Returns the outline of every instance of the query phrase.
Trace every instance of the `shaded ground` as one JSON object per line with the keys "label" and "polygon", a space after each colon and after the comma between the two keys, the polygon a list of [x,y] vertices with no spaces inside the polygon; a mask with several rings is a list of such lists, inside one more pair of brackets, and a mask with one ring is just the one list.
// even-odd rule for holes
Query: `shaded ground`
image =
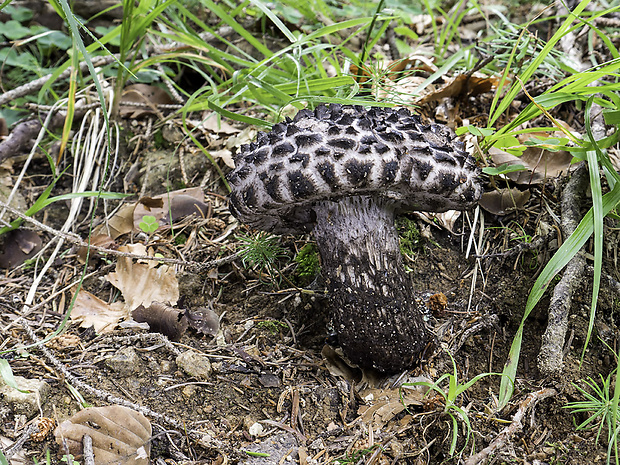
{"label": "shaded ground", "polygon": [[[536,368],[536,357],[546,322],[544,310],[534,312],[527,323],[513,404],[498,414],[493,413],[499,384],[498,376],[484,377],[461,396],[457,404],[468,411],[472,432],[467,444],[465,423],[458,421],[457,457],[448,457],[453,432],[450,418],[442,413],[443,403],[437,395],[406,397],[407,409],[403,409],[399,389],[390,389],[389,379],[360,380],[360,372],[342,365],[333,353],[323,351],[327,325],[321,276],[300,293],[279,276],[243,267],[239,259],[213,269],[197,272],[178,268],[182,308],[211,307],[221,318],[220,332],[215,338],[190,330],[172,347],[136,329],[118,330],[102,337],[73,325],[47,345],[50,351],[79,381],[175,420],[175,425],[153,418],[152,457],[168,459],[172,463],[298,463],[300,451],[302,463],[428,463],[457,463],[488,445],[507,424],[526,395],[544,386],[556,388],[556,394],[542,401],[524,417],[523,426],[493,458],[492,463],[602,463],[605,456],[604,442],[595,447],[595,432],[577,431],[574,425],[587,417],[571,415],[563,406],[580,398],[572,383],[589,376],[596,379],[612,370],[610,352],[597,340],[593,340],[580,367],[579,359],[588,323],[587,307],[590,297],[586,283],[580,288],[571,317],[565,371],[559,379],[541,379]],[[478,374],[501,371],[534,278],[547,249],[483,259],[484,281],[478,273],[476,289],[470,294],[475,259],[465,260],[461,244],[467,244],[467,232],[461,236],[417,220],[426,237],[406,260],[412,281],[436,337],[453,355],[461,383]],[[38,348],[8,355],[14,375],[44,380],[50,387],[41,406],[44,417],[63,419],[79,409],[61,375]],[[184,254],[188,261],[204,261],[231,254],[238,244],[235,235],[243,232],[240,226],[232,233],[225,228],[232,223],[221,196],[207,195],[217,221],[185,220],[187,237],[199,237]],[[0,292],[4,348],[31,342],[20,328],[20,303],[32,278],[27,267],[7,272]],[[54,309],[66,305],[71,294],[64,292],[51,299],[54,307],[38,307],[26,317],[41,340],[59,325],[62,316]],[[103,276],[115,269],[115,259],[94,259],[83,287],[105,300],[119,296]],[[421,367],[399,381],[434,380],[454,369],[445,351],[431,352]],[[46,279],[50,293],[72,281],[81,271],[72,255],[60,257]],[[191,377],[176,362],[177,355],[188,350],[208,356],[213,371]],[[38,414],[30,410],[25,418],[2,402],[2,435],[16,438],[20,424]],[[507,229],[497,229],[502,223],[487,214],[488,255],[502,250]],[[28,441],[25,446],[29,459],[42,460],[48,447],[55,457],[59,450],[50,434],[41,442]],[[151,245],[166,256],[176,249],[165,231]],[[616,300],[604,289],[599,313],[610,317]],[[297,237],[284,237],[281,242],[290,256],[305,242]],[[447,304],[428,308],[429,296],[440,292],[447,297]],[[91,405],[106,405],[106,398],[81,392]],[[283,267],[286,280],[294,278],[294,267]],[[266,452],[270,457],[251,457],[246,451]],[[500,219],[522,221],[524,212]]]}

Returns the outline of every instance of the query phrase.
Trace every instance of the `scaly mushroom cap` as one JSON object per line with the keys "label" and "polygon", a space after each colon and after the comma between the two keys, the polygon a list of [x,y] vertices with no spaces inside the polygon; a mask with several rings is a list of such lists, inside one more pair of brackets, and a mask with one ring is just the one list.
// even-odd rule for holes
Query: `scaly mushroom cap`
{"label": "scaly mushroom cap", "polygon": [[446,127],[435,125],[423,125],[419,117],[403,109],[334,105],[320,105],[315,111],[301,110],[292,121],[275,124],[269,134],[259,132],[256,142],[243,146],[235,159],[236,167],[227,177],[233,191],[230,195],[230,210],[239,219],[252,227],[276,233],[310,232],[314,225],[313,204],[323,201],[358,195],[375,196],[393,200],[396,211],[412,210],[440,212],[452,209],[461,210],[468,208],[477,202],[482,192],[477,176],[479,172],[472,157],[464,151],[461,143],[453,139]]}

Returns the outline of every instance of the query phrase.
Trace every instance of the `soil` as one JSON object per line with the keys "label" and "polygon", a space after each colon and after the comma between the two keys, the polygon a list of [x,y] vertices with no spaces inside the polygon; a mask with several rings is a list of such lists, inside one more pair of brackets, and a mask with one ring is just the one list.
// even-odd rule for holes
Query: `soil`
{"label": "soil", "polygon": [[[577,428],[588,416],[567,411],[567,403],[584,399],[575,386],[589,377],[598,382],[615,368],[613,354],[599,338],[594,336],[581,360],[588,325],[591,290],[587,281],[580,284],[571,312],[563,375],[545,380],[537,370],[536,360],[546,322],[548,299],[543,299],[526,323],[514,397],[505,409],[497,411],[498,390],[501,372],[535,278],[556,245],[551,241],[541,248],[510,255],[502,245],[510,238],[509,225],[520,224],[535,238],[530,219],[541,213],[532,199],[525,210],[498,218],[485,213],[487,257],[478,260],[484,274],[474,270],[476,258],[464,258],[469,231],[461,217],[452,231],[413,215],[408,218],[422,230],[420,244],[405,255],[408,274],[436,340],[419,368],[399,376],[387,377],[350,367],[327,342],[330,336],[324,284],[319,273],[302,289],[289,285],[296,277],[293,256],[311,238],[287,236],[278,240],[288,255],[269,270],[244,266],[240,258],[203,271],[177,265],[181,310],[213,309],[220,319],[219,331],[212,337],[190,328],[172,346],[162,337],[134,327],[99,335],[74,323],[46,344],[49,353],[65,368],[64,374],[38,346],[5,354],[15,375],[44,381],[51,388],[41,400],[41,410],[21,412],[0,399],[0,433],[17,440],[26,421],[47,416],[59,423],[82,408],[70,389],[74,379],[84,384],[72,385],[90,406],[112,404],[110,395],[145,409],[152,423],[151,459],[164,459],[167,463],[246,464],[311,463],[421,464],[460,463],[487,446],[504,430],[528,395],[546,387],[556,390],[528,411],[507,441],[490,455],[489,463],[603,463],[606,458],[606,429],[597,444],[597,431]],[[229,215],[223,193],[206,191],[212,207],[211,228],[206,219],[183,219],[188,244],[175,245],[168,229],[153,237],[136,236],[133,241],[145,240],[163,256],[179,256],[182,246],[187,262],[204,262],[231,255],[239,246],[238,235],[251,233]],[[5,350],[32,343],[18,320],[34,270],[23,267],[7,271],[0,287],[2,346]],[[462,416],[450,417],[441,396],[405,385],[417,381],[435,382],[455,371],[461,384],[482,373],[489,373],[459,395],[455,404],[466,412],[470,433]],[[72,294],[67,289],[23,316],[41,341],[59,326]],[[87,268],[83,287],[107,302],[119,297],[117,291],[104,277],[115,268],[117,257],[95,258]],[[47,287],[40,302],[78,277],[83,270],[72,253],[60,257],[45,278]],[[24,461],[44,461],[48,449],[54,464],[64,455],[50,429],[45,437],[26,441]],[[604,342],[615,346],[613,315],[617,303],[613,291],[604,285],[599,304],[597,328],[607,328]],[[177,360],[179,354],[188,351],[209,358],[210,370],[191,375]],[[46,223],[58,227],[67,210],[61,205],[47,212]],[[195,179],[203,179],[210,166],[196,162]],[[174,185],[180,172],[173,164],[166,181]],[[604,273],[613,274],[613,262],[606,260]],[[146,152],[140,160],[141,166],[152,166]],[[131,241],[131,235],[118,239],[119,243]],[[439,386],[447,389],[445,378]]]}

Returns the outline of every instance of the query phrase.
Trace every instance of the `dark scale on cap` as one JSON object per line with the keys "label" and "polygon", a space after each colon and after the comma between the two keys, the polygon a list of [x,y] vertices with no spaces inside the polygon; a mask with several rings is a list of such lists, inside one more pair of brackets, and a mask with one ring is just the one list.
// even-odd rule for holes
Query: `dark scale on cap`
{"label": "dark scale on cap", "polygon": [[283,156],[288,154],[293,153],[297,150],[295,148],[291,143],[287,142],[284,142],[284,143],[277,145],[273,147],[273,155],[276,156]]}
{"label": "dark scale on cap", "polygon": [[272,145],[274,145],[282,140],[282,135],[279,134],[275,132],[271,132],[269,133],[268,134],[268,143]]}
{"label": "dark scale on cap", "polygon": [[289,137],[299,132],[300,130],[300,128],[293,124],[288,124],[286,132],[286,135]]}
{"label": "dark scale on cap", "polygon": [[353,126],[349,126],[345,131],[346,134],[349,135],[353,135],[353,136],[358,134],[358,130],[356,130]]}
{"label": "dark scale on cap", "polygon": [[284,163],[282,162],[278,162],[270,165],[270,171],[277,172],[283,169],[284,165]]}
{"label": "dark scale on cap", "polygon": [[330,148],[324,147],[320,147],[315,150],[315,154],[320,157],[325,156],[331,154],[332,150]]}
{"label": "dark scale on cap", "polygon": [[243,201],[247,207],[252,208],[252,207],[256,206],[257,202],[254,186],[250,185],[243,193]]}
{"label": "dark scale on cap", "polygon": [[327,144],[333,147],[345,150],[349,150],[353,149],[356,145],[356,141],[354,139],[344,138],[335,138],[337,139],[332,139],[327,141]]}
{"label": "dark scale on cap", "polygon": [[437,162],[442,163],[446,163],[451,165],[456,166],[456,160],[450,155],[444,152],[435,152],[434,154],[434,158]]}
{"label": "dark scale on cap", "polygon": [[273,199],[279,202],[283,200],[280,190],[280,179],[278,176],[274,176],[266,181],[263,181],[265,189],[268,195]]}
{"label": "dark scale on cap", "polygon": [[443,171],[441,171],[437,177],[441,186],[441,192],[446,192],[451,191],[455,189],[459,186],[460,182],[453,174]]}
{"label": "dark scale on cap", "polygon": [[387,145],[380,143],[379,143],[374,146],[375,150],[378,154],[383,154],[389,151],[389,147]]}
{"label": "dark scale on cap", "polygon": [[372,147],[368,145],[360,145],[360,147],[358,149],[358,153],[364,155],[371,154],[372,152]]}
{"label": "dark scale on cap", "polygon": [[285,134],[287,130],[287,125],[283,123],[277,123],[272,126],[272,132],[274,132],[278,134]]}
{"label": "dark scale on cap", "polygon": [[298,112],[293,119],[293,122],[298,122],[301,120],[311,118],[315,115],[310,110],[304,109]]}
{"label": "dark scale on cap", "polygon": [[365,135],[361,137],[360,141],[362,144],[366,144],[370,145],[375,143],[377,142],[377,138],[373,135],[371,134],[369,135]]}
{"label": "dark scale on cap", "polygon": [[387,117],[389,118],[386,118],[386,121],[393,124],[393,123],[397,123],[399,120],[399,114],[397,113],[392,113],[392,114]]}
{"label": "dark scale on cap", "polygon": [[327,131],[328,136],[336,136],[340,134],[341,130],[338,126],[332,125],[334,126],[330,126]]}
{"label": "dark scale on cap", "polygon": [[345,113],[345,114],[342,115],[338,121],[338,125],[339,124],[343,126],[348,126],[352,124],[354,120],[353,116]]}
{"label": "dark scale on cap", "polygon": [[320,175],[325,182],[333,189],[337,187],[338,183],[334,167],[331,163],[327,162],[323,162],[318,164],[317,165],[317,170]]}
{"label": "dark scale on cap", "polygon": [[331,105],[330,106],[330,119],[332,120],[336,120],[341,116],[342,112],[342,106],[338,104],[333,104]]}
{"label": "dark scale on cap", "polygon": [[315,115],[317,119],[321,120],[328,119],[330,114],[328,107],[324,105],[319,105],[315,110]]}
{"label": "dark scale on cap", "polygon": [[291,162],[297,163],[301,163],[303,168],[307,168],[310,159],[310,155],[306,153],[297,153],[293,155],[289,158],[290,163]]}
{"label": "dark scale on cap", "polygon": [[260,146],[267,144],[269,142],[269,138],[267,134],[267,133],[260,131],[262,132],[258,132],[257,137],[256,143]]}
{"label": "dark scale on cap", "polygon": [[316,193],[316,187],[310,178],[309,178],[300,171],[296,170],[287,174],[289,181],[289,186],[292,194],[294,198],[299,199],[303,199],[308,197]]}
{"label": "dark scale on cap", "polygon": [[368,131],[371,129],[372,125],[371,120],[366,117],[362,117],[358,122],[358,126],[361,130]]}
{"label": "dark scale on cap", "polygon": [[396,161],[391,161],[385,163],[383,167],[382,176],[383,179],[386,184],[393,182],[396,177],[399,167],[399,163]]}
{"label": "dark scale on cap", "polygon": [[368,177],[372,170],[373,162],[361,162],[357,160],[353,159],[345,163],[345,168],[349,182],[355,186],[362,187],[366,185],[368,181]]}
{"label": "dark scale on cap", "polygon": [[379,137],[386,141],[394,143],[401,143],[405,139],[404,138],[401,133],[397,132],[386,132],[382,133],[378,133]]}
{"label": "dark scale on cap", "polygon": [[250,153],[243,158],[246,163],[251,163],[259,165],[263,163],[267,158],[270,152],[266,146],[256,151]]}
{"label": "dark scale on cap", "polygon": [[423,134],[418,132],[411,131],[407,131],[406,133],[411,141],[419,141],[423,140]]}
{"label": "dark scale on cap", "polygon": [[322,142],[323,138],[320,134],[312,133],[308,134],[300,134],[295,137],[295,141],[300,148],[308,147],[309,146]]}
{"label": "dark scale on cap", "polygon": [[433,166],[429,163],[412,157],[413,165],[413,169],[418,173],[421,180],[425,181],[433,169]]}
{"label": "dark scale on cap", "polygon": [[237,177],[242,180],[245,180],[250,174],[254,172],[254,169],[250,166],[244,166],[239,169],[236,172]]}

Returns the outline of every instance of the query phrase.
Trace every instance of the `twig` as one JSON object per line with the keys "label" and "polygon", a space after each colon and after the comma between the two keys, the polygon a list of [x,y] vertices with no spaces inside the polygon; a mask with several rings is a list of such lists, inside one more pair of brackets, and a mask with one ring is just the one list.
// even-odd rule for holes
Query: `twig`
{"label": "twig", "polygon": [[494,440],[485,448],[478,453],[470,457],[465,461],[465,465],[476,465],[481,463],[487,459],[489,455],[494,454],[501,450],[514,434],[518,431],[522,429],[522,420],[529,408],[534,406],[537,402],[546,398],[557,394],[554,388],[545,388],[529,394],[526,398],[520,405],[512,420],[511,424],[502,430]]}
{"label": "twig", "polygon": [[[563,347],[568,325],[568,317],[572,300],[573,291],[576,285],[581,282],[585,264],[585,258],[580,251],[569,262],[560,280],[554,289],[548,311],[549,316],[547,327],[542,337],[542,342],[538,357],[538,366],[541,372],[546,375],[554,374],[561,371],[563,362]],[[570,236],[576,228],[580,220],[580,200],[584,195],[588,180],[587,166],[583,163],[574,173],[567,185],[562,195],[562,232],[565,238]]]}
{"label": "twig", "polygon": [[235,253],[226,257],[221,258],[202,263],[191,261],[160,257],[149,256],[125,252],[120,251],[90,244],[90,245],[79,236],[73,233],[60,231],[50,227],[6,204],[0,200],[0,208],[5,209],[11,213],[30,223],[41,230],[74,244],[79,247],[85,247],[95,251],[115,256],[119,256],[143,260],[150,260],[175,265],[183,266],[193,270],[199,270],[212,269],[235,260],[239,257],[239,253]]}

